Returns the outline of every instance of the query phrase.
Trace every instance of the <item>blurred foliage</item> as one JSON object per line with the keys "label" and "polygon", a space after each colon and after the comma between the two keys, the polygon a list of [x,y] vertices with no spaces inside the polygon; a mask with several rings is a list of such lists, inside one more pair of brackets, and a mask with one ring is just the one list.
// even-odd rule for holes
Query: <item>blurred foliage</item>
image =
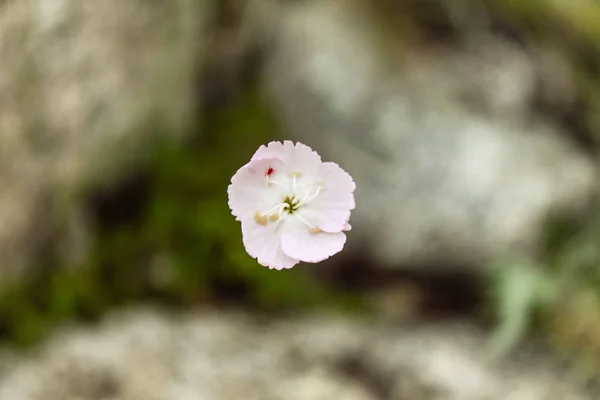
{"label": "blurred foliage", "polygon": [[[281,135],[277,122],[255,88],[248,88],[227,107],[216,109],[205,116],[192,140],[183,147],[167,142],[160,144],[144,174],[144,199],[137,207],[138,216],[104,227],[96,245],[83,266],[54,265],[51,256],[32,279],[4,290],[0,296],[0,332],[3,338],[19,345],[33,344],[53,327],[70,318],[94,320],[113,307],[132,301],[149,299],[179,307],[191,307],[212,302],[231,301],[272,311],[278,311],[327,305],[349,309],[361,309],[362,299],[323,287],[310,274],[311,266],[307,265],[287,271],[271,271],[258,265],[242,248],[240,227],[228,210],[226,188],[233,173],[248,160],[258,146]],[[559,220],[548,228],[548,238],[543,256],[536,260],[512,258],[498,263],[489,279],[499,326],[491,342],[493,355],[505,354],[535,326],[568,354],[577,354],[584,364],[600,367],[600,210],[598,216],[574,225]],[[391,18],[394,31],[401,28],[401,35],[410,36],[410,30],[437,31],[446,36],[463,10],[484,9],[495,28],[499,27],[526,45],[550,46],[573,69],[578,100],[577,128],[595,144],[599,144],[600,85],[600,3],[595,0],[561,1],[551,0],[480,0],[453,2],[438,0],[397,2],[390,0],[379,0],[384,16]]]}
{"label": "blurred foliage", "polygon": [[596,0],[558,1],[554,0],[484,0],[498,24],[507,28],[528,46],[550,48],[565,61],[573,72],[573,80],[578,101],[576,107],[573,123],[583,136],[596,146],[600,144],[600,121],[598,117],[600,109],[600,3]]}
{"label": "blurred foliage", "polygon": [[[561,98],[552,99],[558,103],[554,105],[545,104],[540,111],[545,119],[549,116],[566,124],[576,137],[595,147],[600,145],[600,57],[600,0],[577,0],[571,1],[549,0],[459,0],[455,1],[437,0],[375,0],[373,4],[378,20],[386,22],[383,36],[391,36],[392,47],[398,50],[399,42],[412,42],[411,46],[429,46],[437,40],[446,43],[467,42],[474,37],[492,34],[505,35],[535,57],[537,52],[550,54],[573,73],[566,78],[569,92],[566,97],[573,95],[576,100]],[[539,60],[542,64],[546,64],[546,60]],[[398,51],[390,50],[395,56]]]}
{"label": "blurred foliage", "polygon": [[[507,36],[534,58],[547,51],[573,74],[566,77],[569,87],[562,93],[573,99],[555,98],[546,104],[547,99],[536,99],[536,111],[566,128],[577,142],[595,158],[600,144],[600,0],[561,1],[557,0],[467,0],[455,1],[433,0],[377,0],[381,20],[388,21],[393,30],[397,32],[396,26],[402,26],[402,35],[421,45],[427,45],[435,39],[442,39],[444,43],[468,41],[476,35],[498,34]],[[584,220],[576,221],[553,217],[548,221],[546,242],[536,258],[519,258],[518,253],[497,261],[489,270],[490,307],[494,310],[497,325],[490,342],[490,355],[497,357],[508,354],[530,333],[549,340],[570,359],[574,359],[588,371],[600,372],[600,202],[597,201],[590,216]]]}
{"label": "blurred foliage", "polygon": [[546,261],[556,283],[555,295],[550,299],[542,315],[545,323],[544,329],[549,332],[552,343],[566,354],[571,355],[576,355],[581,366],[588,369],[589,373],[598,373],[600,369],[600,210],[598,207],[595,213],[585,220],[584,224],[578,231],[573,233],[559,245],[555,246],[553,258]]}
{"label": "blurred foliage", "polygon": [[534,263],[523,260],[514,260],[509,262],[503,262],[493,268],[492,287],[495,311],[499,322],[491,338],[489,351],[492,358],[497,359],[507,354],[521,340],[526,336],[530,327],[535,319],[537,312],[544,309],[549,299],[555,295],[555,289],[554,282],[546,275],[544,270]]}
{"label": "blurred foliage", "polygon": [[527,334],[535,333],[550,343],[588,377],[592,378],[600,372],[600,206],[596,205],[596,212],[578,224],[571,221],[552,219],[548,224],[546,246],[539,260],[513,260],[501,263],[493,268],[490,280],[498,323],[497,330],[491,341],[491,349],[494,355],[503,355],[515,348]]}
{"label": "blurred foliage", "polygon": [[[94,320],[112,307],[134,300],[155,300],[163,304],[186,307],[209,303],[233,301],[238,305],[255,307],[267,311],[281,311],[325,305],[348,310],[358,310],[362,303],[360,299],[322,287],[310,273],[310,265],[283,271],[272,271],[261,266],[246,253],[241,242],[241,228],[228,209],[227,188],[230,179],[237,169],[246,163],[258,146],[278,136],[279,130],[267,104],[262,102],[260,94],[252,88],[236,97],[231,105],[211,111],[199,128],[200,133],[183,147],[166,142],[160,146],[142,179],[146,198],[135,206],[136,219],[130,215],[102,227],[97,243],[85,265],[72,267],[43,265],[32,279],[8,289],[0,297],[0,331],[6,339],[17,345],[29,345],[42,338],[49,329],[68,318]],[[120,198],[117,204],[128,199]]]}

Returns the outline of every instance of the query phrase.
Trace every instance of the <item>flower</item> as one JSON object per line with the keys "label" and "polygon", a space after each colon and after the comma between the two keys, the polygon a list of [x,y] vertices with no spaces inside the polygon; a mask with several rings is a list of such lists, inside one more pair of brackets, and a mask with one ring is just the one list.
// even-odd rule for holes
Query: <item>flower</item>
{"label": "flower", "polygon": [[355,207],[354,193],[355,183],[350,175],[333,162],[323,162],[317,153],[304,144],[285,141],[271,143],[258,149],[249,163],[239,169],[232,178],[228,188],[229,204],[232,213],[241,224],[244,247],[248,253],[262,265],[272,269],[289,269],[301,262],[314,263],[322,261],[341,251],[346,241],[345,231],[350,231],[349,219],[351,212]]}

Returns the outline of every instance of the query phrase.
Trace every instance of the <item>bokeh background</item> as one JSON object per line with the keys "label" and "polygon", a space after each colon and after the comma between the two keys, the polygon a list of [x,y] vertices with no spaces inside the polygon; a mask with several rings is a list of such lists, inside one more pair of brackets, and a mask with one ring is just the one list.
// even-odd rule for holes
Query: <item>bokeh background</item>
{"label": "bokeh background", "polygon": [[[598,154],[600,149],[600,1],[591,0],[0,0],[0,400],[320,400],[577,400],[600,398],[600,219]],[[260,266],[243,250],[240,227],[228,210],[226,190],[230,179],[261,144],[286,139],[301,141],[351,173],[357,184],[355,210],[346,250],[326,262],[273,272]]]}

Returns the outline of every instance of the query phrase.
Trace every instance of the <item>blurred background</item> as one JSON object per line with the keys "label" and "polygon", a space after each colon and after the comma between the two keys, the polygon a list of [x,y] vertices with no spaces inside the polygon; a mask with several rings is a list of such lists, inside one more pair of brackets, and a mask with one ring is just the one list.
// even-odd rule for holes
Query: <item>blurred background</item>
{"label": "blurred background", "polygon": [[[600,1],[591,0],[1,0],[0,7],[0,400],[321,400],[580,400],[600,398],[600,217],[598,156],[600,149]],[[226,190],[230,179],[262,143],[285,139],[301,141],[351,173],[357,184],[355,209],[345,250],[327,262],[271,272],[249,257],[242,246],[240,227],[228,210]]]}

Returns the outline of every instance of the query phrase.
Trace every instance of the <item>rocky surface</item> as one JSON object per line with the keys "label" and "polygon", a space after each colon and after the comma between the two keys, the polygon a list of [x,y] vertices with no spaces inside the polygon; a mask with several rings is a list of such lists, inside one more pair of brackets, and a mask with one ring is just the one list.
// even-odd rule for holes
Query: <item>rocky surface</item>
{"label": "rocky surface", "polygon": [[[357,182],[357,208],[353,216],[354,231],[348,248],[370,253],[384,266],[482,264],[509,251],[536,252],[543,219],[551,212],[569,212],[582,210],[596,189],[597,170],[594,161],[572,141],[572,133],[558,128],[556,122],[532,111],[535,96],[543,79],[537,60],[523,48],[502,36],[478,33],[455,43],[430,41],[416,44],[404,39],[401,25],[385,27],[362,1],[328,0],[320,2],[295,2],[281,9],[273,53],[268,64],[267,82],[272,97],[293,137],[308,142],[327,158],[335,160],[349,170]],[[571,77],[568,69],[554,68],[553,73],[563,92],[568,89]]]}
{"label": "rocky surface", "polygon": [[[193,0],[155,1],[134,0],[124,3],[118,0],[83,2],[77,0],[35,1],[5,0],[0,3],[0,163],[0,251],[4,263],[0,275],[10,275],[28,262],[40,244],[53,235],[71,255],[84,251],[81,209],[78,196],[81,188],[109,184],[140,158],[158,135],[180,136],[188,128],[194,103],[192,98],[205,42],[197,37],[204,37],[209,2]],[[79,242],[69,242],[70,238],[78,238]]]}
{"label": "rocky surface", "polygon": [[28,356],[17,356],[4,352],[0,366],[0,400],[69,400],[200,399],[204,400],[261,399],[311,400],[339,398],[354,400],[576,400],[592,399],[577,391],[567,374],[552,371],[551,360],[537,355],[492,366],[485,361],[483,333],[466,325],[396,326],[381,322],[351,320],[336,316],[307,316],[296,319],[274,321],[232,312],[203,311],[175,317],[147,310],[136,310],[114,315],[97,328],[67,329]]}

